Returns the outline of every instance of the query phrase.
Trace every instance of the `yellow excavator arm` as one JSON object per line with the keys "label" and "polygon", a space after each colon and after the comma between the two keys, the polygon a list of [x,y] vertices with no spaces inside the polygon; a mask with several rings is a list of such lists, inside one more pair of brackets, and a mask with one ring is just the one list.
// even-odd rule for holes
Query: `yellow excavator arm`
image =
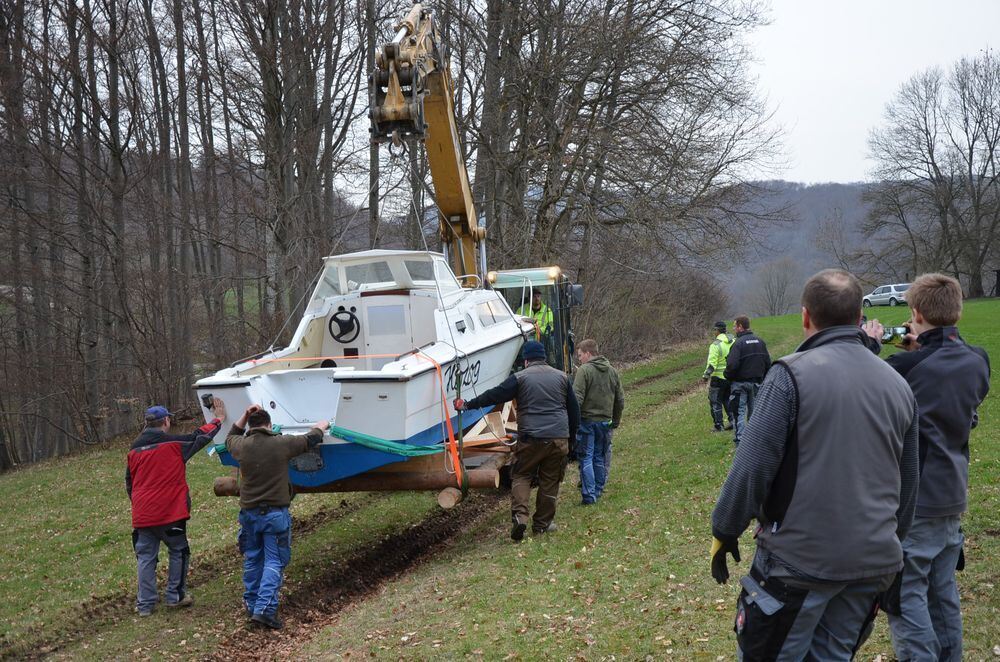
{"label": "yellow excavator arm", "polygon": [[[485,228],[479,226],[466,166],[461,148],[455,115],[453,86],[447,49],[434,22],[432,12],[416,3],[396,27],[395,38],[377,51],[375,69],[369,77],[371,136],[376,143],[424,140],[436,201],[439,211],[439,231],[443,244],[456,276],[478,274],[481,284],[485,270]],[[473,279],[463,279],[463,284],[470,287],[477,286]]]}

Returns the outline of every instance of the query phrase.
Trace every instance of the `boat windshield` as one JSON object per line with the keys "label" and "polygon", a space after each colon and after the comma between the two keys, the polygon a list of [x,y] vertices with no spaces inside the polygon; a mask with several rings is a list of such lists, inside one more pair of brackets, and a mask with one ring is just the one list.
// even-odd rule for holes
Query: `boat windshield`
{"label": "boat windshield", "polygon": [[417,288],[440,289],[442,293],[454,292],[462,288],[446,262],[438,257],[414,258],[377,260],[354,264],[329,264],[324,268],[310,301],[309,310],[313,309],[329,297],[344,295],[361,290],[393,289],[398,288]]}
{"label": "boat windshield", "polygon": [[348,292],[357,290],[388,286],[394,286],[396,282],[388,263],[382,260],[346,266],[345,270]]}

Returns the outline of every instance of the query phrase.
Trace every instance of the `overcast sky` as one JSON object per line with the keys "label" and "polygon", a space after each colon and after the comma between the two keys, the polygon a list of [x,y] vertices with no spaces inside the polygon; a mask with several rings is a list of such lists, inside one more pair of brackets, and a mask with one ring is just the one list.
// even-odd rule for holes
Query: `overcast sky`
{"label": "overcast sky", "polygon": [[932,66],[947,67],[963,56],[973,56],[988,48],[1000,50],[1000,0],[837,0],[833,2],[814,0],[771,0],[770,24],[754,32],[751,43],[758,61],[753,68],[780,124],[784,128],[788,169],[780,175],[785,180],[807,182],[845,182],[866,180],[870,166],[865,156],[868,131],[880,122],[883,109],[900,85],[913,74]]}

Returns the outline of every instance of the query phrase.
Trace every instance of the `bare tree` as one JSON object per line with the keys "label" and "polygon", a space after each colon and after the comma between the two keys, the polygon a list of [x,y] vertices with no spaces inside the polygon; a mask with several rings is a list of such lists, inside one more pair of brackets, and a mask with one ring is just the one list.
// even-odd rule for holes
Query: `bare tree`
{"label": "bare tree", "polygon": [[754,273],[751,280],[751,289],[749,299],[756,314],[761,315],[773,316],[786,314],[794,307],[799,287],[802,281],[800,265],[792,258],[785,257],[765,264]]}
{"label": "bare tree", "polygon": [[935,68],[917,75],[905,83],[887,107],[882,125],[870,134],[870,154],[877,164],[868,200],[873,204],[866,235],[883,241],[886,249],[917,271],[932,269],[951,272],[967,283],[969,296],[984,295],[984,268],[994,256],[1000,243],[1000,58],[992,51],[959,61],[946,73]]}

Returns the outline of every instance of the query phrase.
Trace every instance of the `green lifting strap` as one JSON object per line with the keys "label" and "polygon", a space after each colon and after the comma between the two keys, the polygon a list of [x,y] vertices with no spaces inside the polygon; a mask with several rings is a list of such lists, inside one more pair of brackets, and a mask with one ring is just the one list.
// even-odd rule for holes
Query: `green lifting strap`
{"label": "green lifting strap", "polygon": [[429,455],[445,451],[443,443],[429,446],[416,446],[387,440],[331,425],[329,429],[330,435],[349,442],[361,445],[378,451],[410,457]]}
{"label": "green lifting strap", "polygon": [[[337,438],[383,452],[409,457],[415,457],[429,455],[444,452],[444,444],[438,444],[426,446],[416,446],[387,440],[331,425],[329,429],[330,435]],[[208,454],[225,452],[226,448],[225,444],[216,444],[208,448]],[[280,425],[274,425],[272,429],[276,434],[282,430]]]}

